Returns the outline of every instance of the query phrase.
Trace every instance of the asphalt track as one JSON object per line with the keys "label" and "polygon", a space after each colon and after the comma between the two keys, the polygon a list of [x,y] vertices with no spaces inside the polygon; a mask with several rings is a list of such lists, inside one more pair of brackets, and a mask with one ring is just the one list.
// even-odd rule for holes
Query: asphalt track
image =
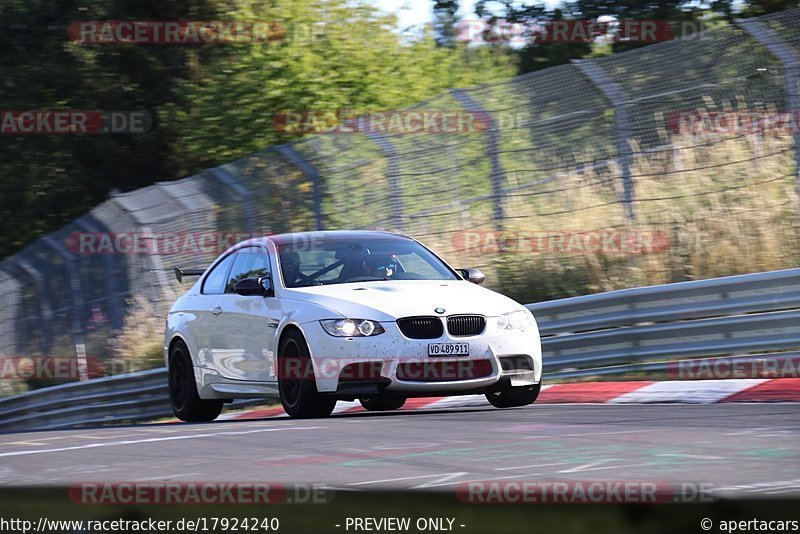
{"label": "asphalt track", "polygon": [[0,485],[56,485],[86,482],[232,482],[313,483],[346,490],[393,489],[453,490],[461,482],[478,480],[587,481],[591,480],[684,481],[713,485],[715,493],[732,496],[800,496],[800,403],[774,404],[658,405],[537,405],[516,409],[471,408],[383,413],[342,414],[319,420],[293,420],[283,417],[255,420],[228,420],[205,424],[170,423],[0,435]]}

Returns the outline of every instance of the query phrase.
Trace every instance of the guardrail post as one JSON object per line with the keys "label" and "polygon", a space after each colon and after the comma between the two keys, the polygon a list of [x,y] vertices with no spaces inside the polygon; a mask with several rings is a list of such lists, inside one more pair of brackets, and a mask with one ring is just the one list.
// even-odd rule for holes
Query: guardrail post
{"label": "guardrail post", "polygon": [[305,175],[312,183],[312,192],[313,206],[315,217],[315,230],[323,230],[324,226],[322,207],[321,178],[315,166],[310,163],[290,144],[283,144],[275,147],[276,151]]}
{"label": "guardrail post", "polygon": [[784,77],[787,111],[790,116],[790,122],[792,133],[796,168],[795,173],[795,183],[796,191],[800,192],[800,56],[791,48],[782,42],[781,38],[773,33],[761,22],[755,19],[736,19],[735,23],[763,46],[781,62],[784,70]]}
{"label": "guardrail post", "polygon": [[500,135],[494,118],[463,90],[454,89],[450,91],[453,97],[463,105],[466,110],[480,115],[482,120],[489,123],[485,132],[487,154],[490,160],[492,193],[494,199],[493,214],[495,225],[495,229],[498,233],[503,231],[504,212],[503,201],[504,194],[503,187],[503,178],[504,174],[500,160],[499,153]]}
{"label": "guardrail post", "polygon": [[73,337],[75,346],[75,354],[78,365],[79,377],[82,382],[88,380],[88,367],[84,334],[83,322],[81,317],[81,313],[84,307],[81,288],[80,275],[77,265],[77,261],[74,255],[66,250],[63,243],[59,243],[52,235],[47,235],[42,238],[43,242],[64,259],[66,263],[70,281],[71,320]]}
{"label": "guardrail post", "polygon": [[256,222],[255,212],[249,192],[230,172],[221,167],[210,169],[211,174],[217,178],[221,182],[235,192],[242,200],[245,217],[246,232],[252,233],[256,233]]}
{"label": "guardrail post", "polygon": [[620,86],[613,81],[591,60],[570,60],[588,80],[596,86],[611,102],[614,112],[614,123],[617,153],[623,190],[623,200],[626,216],[631,220],[635,220],[635,213],[633,205],[634,195],[634,186],[631,176],[630,168],[632,156],[629,140],[630,126],[627,105],[627,96]]}
{"label": "guardrail post", "polygon": [[402,193],[398,182],[399,172],[399,164],[394,145],[387,139],[381,135],[371,131],[368,131],[364,134],[372,141],[382,149],[387,159],[387,168],[386,175],[390,188],[390,205],[393,225],[399,230],[403,231],[405,226],[402,197]]}

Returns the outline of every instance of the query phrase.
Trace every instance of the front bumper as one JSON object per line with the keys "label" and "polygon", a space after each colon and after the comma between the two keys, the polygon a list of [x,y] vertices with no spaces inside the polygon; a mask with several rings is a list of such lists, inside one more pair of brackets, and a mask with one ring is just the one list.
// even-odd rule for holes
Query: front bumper
{"label": "front bumper", "polygon": [[[381,322],[386,332],[378,336],[346,338],[332,336],[326,333],[318,322],[304,323],[302,327],[309,346],[318,391],[322,393],[335,393],[346,398],[382,393],[410,396],[452,395],[491,390],[498,387],[533,385],[541,381],[541,346],[536,326],[521,330],[500,330],[490,318],[483,333],[476,336],[452,337],[446,332],[438,339],[410,339],[405,337],[394,322]],[[428,343],[470,343],[470,355],[458,357],[428,357]],[[352,370],[359,367],[368,368],[368,375],[358,372],[354,374]]]}

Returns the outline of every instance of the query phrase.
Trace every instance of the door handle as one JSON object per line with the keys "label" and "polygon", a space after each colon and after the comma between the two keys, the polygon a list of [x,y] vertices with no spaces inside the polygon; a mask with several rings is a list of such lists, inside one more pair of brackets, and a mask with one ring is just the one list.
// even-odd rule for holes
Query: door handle
{"label": "door handle", "polygon": [[222,310],[220,306],[216,306],[210,310],[211,313],[216,316],[221,314],[222,312]]}

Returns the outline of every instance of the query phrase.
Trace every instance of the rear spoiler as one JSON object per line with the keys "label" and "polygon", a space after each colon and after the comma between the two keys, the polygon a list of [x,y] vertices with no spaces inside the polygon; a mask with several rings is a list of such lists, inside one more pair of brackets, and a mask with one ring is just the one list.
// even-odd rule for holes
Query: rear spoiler
{"label": "rear spoiler", "polygon": [[179,283],[182,283],[183,276],[201,276],[205,271],[205,269],[182,269],[178,267],[174,267],[174,272],[175,276]]}

